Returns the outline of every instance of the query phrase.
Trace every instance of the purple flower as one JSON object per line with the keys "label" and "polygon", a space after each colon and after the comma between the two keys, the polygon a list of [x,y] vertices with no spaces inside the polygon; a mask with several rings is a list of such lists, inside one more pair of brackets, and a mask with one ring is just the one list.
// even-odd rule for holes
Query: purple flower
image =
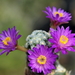
{"label": "purple flower", "polygon": [[75,34],[75,33],[71,33],[71,29],[70,31],[68,26],[66,29],[62,26],[61,29],[58,25],[57,30],[55,30],[51,28],[50,29],[51,33],[50,31],[52,38],[49,39],[50,42],[53,43],[52,46],[52,48],[55,48],[54,52],[59,52],[60,51],[64,54],[66,54],[68,49],[68,51],[74,51],[75,53],[74,45],[75,47],[75,36],[74,38]]}
{"label": "purple flower", "polygon": [[54,7],[51,9],[50,7],[46,7],[46,11],[42,11],[48,15],[45,17],[50,18],[51,23],[56,26],[61,24],[66,23],[71,20],[71,16],[72,17],[70,13],[68,13],[60,8],[57,10],[56,7]]}
{"label": "purple flower", "polygon": [[17,40],[22,36],[17,34],[20,32],[16,30],[16,27],[12,27],[14,28],[8,28],[8,31],[5,30],[1,32],[3,33],[0,34],[0,49],[3,49],[2,53],[1,51],[0,54],[1,55],[6,52],[7,52],[6,55],[10,54],[8,53],[15,50],[17,45]]}
{"label": "purple flower", "polygon": [[28,50],[29,55],[28,56],[29,64],[28,65],[32,70],[34,72],[39,73],[43,72],[45,74],[50,73],[52,69],[53,69],[57,68],[55,66],[56,59],[58,56],[54,54],[53,54],[51,49],[43,45],[39,45],[39,46],[33,48],[33,50]]}

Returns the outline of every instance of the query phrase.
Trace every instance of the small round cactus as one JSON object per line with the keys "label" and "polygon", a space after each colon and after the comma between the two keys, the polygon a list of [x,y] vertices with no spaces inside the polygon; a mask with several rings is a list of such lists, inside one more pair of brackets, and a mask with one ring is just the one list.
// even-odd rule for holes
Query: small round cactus
{"label": "small round cactus", "polygon": [[25,47],[29,49],[31,49],[37,45],[39,44],[42,45],[50,46],[51,44],[52,43],[48,42],[48,39],[52,37],[51,36],[48,32],[41,30],[36,30],[31,33],[33,34],[28,35],[27,39],[26,37],[26,42]]}

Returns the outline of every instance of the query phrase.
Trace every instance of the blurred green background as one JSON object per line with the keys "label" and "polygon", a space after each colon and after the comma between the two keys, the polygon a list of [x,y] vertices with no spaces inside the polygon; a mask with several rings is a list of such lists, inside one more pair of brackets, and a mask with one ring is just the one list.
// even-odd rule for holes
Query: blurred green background
{"label": "blurred green background", "polygon": [[[64,4],[63,0],[0,0],[0,34],[3,30],[7,30],[7,29],[12,27],[15,26],[16,26],[17,30],[21,30],[20,31],[19,35],[20,33],[22,36],[19,40],[19,45],[24,46],[26,37],[28,35],[32,32],[33,28],[36,27],[37,27],[35,23],[35,22],[40,19],[41,19],[42,23],[43,21],[43,17],[45,18],[46,15],[41,11],[46,9],[45,8],[45,7],[50,6],[54,6],[58,7],[62,6],[63,2]],[[16,51],[18,50],[12,52],[7,56],[4,54],[0,56],[0,75],[24,75],[25,61],[26,63],[25,57],[25,53],[20,51]],[[65,8],[65,3],[64,6]],[[35,24],[35,26],[33,25]]]}

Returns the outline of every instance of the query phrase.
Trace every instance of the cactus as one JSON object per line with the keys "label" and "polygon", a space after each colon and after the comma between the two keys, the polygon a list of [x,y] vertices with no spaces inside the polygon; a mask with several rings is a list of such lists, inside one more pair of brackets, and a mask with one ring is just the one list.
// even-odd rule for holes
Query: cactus
{"label": "cactus", "polygon": [[50,46],[51,43],[47,40],[52,37],[50,35],[48,32],[41,30],[36,30],[31,33],[33,34],[28,35],[26,39],[26,42],[25,47],[29,49],[31,49],[37,45],[39,44],[42,45]]}

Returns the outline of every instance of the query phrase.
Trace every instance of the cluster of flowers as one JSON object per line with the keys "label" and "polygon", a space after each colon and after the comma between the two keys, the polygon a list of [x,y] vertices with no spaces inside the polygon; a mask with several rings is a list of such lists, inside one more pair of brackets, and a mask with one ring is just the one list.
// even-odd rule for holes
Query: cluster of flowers
{"label": "cluster of flowers", "polygon": [[[50,27],[49,33],[44,31],[36,31],[32,33],[32,34],[28,36],[26,41],[27,41],[25,48],[26,47],[30,50],[26,51],[28,52],[28,61],[29,61],[28,65],[31,69],[33,72],[40,73],[48,74],[49,73],[54,69],[56,69],[55,63],[59,56],[57,54],[60,50],[62,53],[63,54],[67,54],[69,50],[70,51],[71,51],[75,52],[74,45],[75,47],[75,33],[71,33],[71,31],[69,26],[66,28],[62,27],[64,26],[61,27],[57,26],[65,23],[69,23],[67,22],[70,21],[72,16],[70,15],[72,14],[68,13],[65,11],[61,9],[58,9],[57,11],[56,7],[54,7],[51,9],[50,7],[46,7],[46,11],[42,11],[44,12],[48,15],[46,17],[50,19],[52,27],[51,29]],[[0,56],[1,55],[6,52],[7,52],[7,54],[12,51],[16,50],[18,44],[17,41],[21,36],[22,35],[18,35],[18,32],[15,27],[14,27],[10,29],[9,27],[8,31],[3,31],[0,35],[0,49],[4,49],[2,50],[4,51],[0,52]],[[53,28],[57,27],[56,28],[56,29]]]}

